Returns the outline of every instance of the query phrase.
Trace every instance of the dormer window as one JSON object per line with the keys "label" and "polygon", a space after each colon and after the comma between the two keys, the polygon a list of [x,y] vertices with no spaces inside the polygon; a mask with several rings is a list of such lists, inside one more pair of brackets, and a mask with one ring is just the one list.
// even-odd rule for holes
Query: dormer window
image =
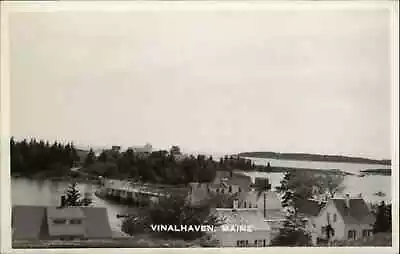
{"label": "dormer window", "polygon": [[53,224],[65,224],[66,222],[66,220],[64,219],[54,219],[53,222]]}
{"label": "dormer window", "polygon": [[73,219],[69,221],[69,224],[75,224],[73,225],[82,224],[82,220],[80,219]]}

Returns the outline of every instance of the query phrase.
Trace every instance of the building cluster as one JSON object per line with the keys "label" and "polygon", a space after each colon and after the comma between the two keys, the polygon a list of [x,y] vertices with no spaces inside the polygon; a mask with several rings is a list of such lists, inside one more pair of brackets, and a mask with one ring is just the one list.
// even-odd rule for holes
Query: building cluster
{"label": "building cluster", "polygon": [[[189,199],[194,204],[218,193],[228,194],[233,197],[227,205],[215,209],[216,214],[221,217],[226,225],[248,225],[253,228],[252,232],[228,232],[220,230],[215,233],[215,237],[223,247],[263,247],[268,246],[273,238],[277,236],[286,219],[286,213],[281,204],[281,196],[269,188],[261,189],[254,186],[269,185],[264,179],[256,179],[253,185],[251,178],[239,172],[218,172],[215,180],[211,183],[190,183]],[[322,242],[338,240],[357,240],[372,237],[374,218],[362,196],[346,196],[336,197],[324,202],[313,200],[304,200],[299,207],[298,213],[305,222],[307,230],[311,237],[312,244],[316,245]],[[329,237],[327,233],[327,227],[330,227]]]}
{"label": "building cluster", "polygon": [[[219,228],[228,227],[234,225],[247,225],[253,230],[239,232],[220,230],[212,233],[214,238],[219,242],[221,247],[264,247],[269,245],[274,237],[278,234],[286,218],[284,209],[281,204],[281,197],[269,188],[261,189],[255,186],[263,185],[270,187],[268,181],[257,179],[254,184],[251,178],[239,172],[232,172],[218,171],[214,181],[210,183],[190,183],[187,198],[194,205],[218,194],[226,194],[233,199],[228,199],[223,206],[216,207],[213,212],[225,222]],[[106,208],[96,207],[66,207],[62,201],[59,207],[30,206],[13,206],[12,214],[13,240],[43,240],[108,239],[118,237],[127,237],[112,231],[110,226]],[[306,230],[308,230],[315,245],[327,239],[334,240],[356,240],[371,237],[374,218],[362,196],[351,197],[347,196],[333,198],[323,203],[315,200],[305,200],[300,207],[298,212],[306,222]],[[154,198],[158,198],[149,189],[123,185],[114,182],[105,185],[107,192],[123,196],[148,194]],[[329,238],[327,234],[327,227],[331,228]]]}

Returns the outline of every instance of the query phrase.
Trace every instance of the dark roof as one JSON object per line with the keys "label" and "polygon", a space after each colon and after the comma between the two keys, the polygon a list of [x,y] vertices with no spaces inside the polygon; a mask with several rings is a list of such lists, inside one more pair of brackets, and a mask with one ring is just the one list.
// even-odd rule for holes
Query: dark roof
{"label": "dark roof", "polygon": [[324,205],[325,204],[314,200],[302,200],[297,202],[298,212],[303,215],[306,216],[317,216]]}
{"label": "dark roof", "polygon": [[46,207],[34,206],[14,206],[12,210],[12,220],[13,234],[13,238],[20,239],[36,239],[46,237],[48,234],[48,230],[45,230],[45,211]]}
{"label": "dark roof", "polygon": [[353,199],[349,199],[349,207],[346,206],[346,200],[344,199],[332,199],[332,201],[343,218],[345,223],[348,224],[373,224],[374,222],[374,216],[373,216],[364,200],[361,198],[351,198]]}
{"label": "dark roof", "polygon": [[82,209],[86,217],[85,222],[86,228],[86,232],[89,238],[110,238],[112,237],[112,233],[110,225],[108,219],[107,211],[106,208],[86,207]]}
{"label": "dark roof", "polygon": [[[47,211],[55,209],[55,207],[35,206],[21,206],[13,206],[12,213],[13,239],[20,239],[24,240],[33,239],[47,239],[50,235],[49,227],[47,221]],[[73,212],[74,214],[83,212],[84,216],[85,235],[89,238],[112,238],[112,233],[107,214],[106,208],[88,207],[75,207],[73,208],[68,208],[69,213],[71,209],[75,209],[79,212]]]}

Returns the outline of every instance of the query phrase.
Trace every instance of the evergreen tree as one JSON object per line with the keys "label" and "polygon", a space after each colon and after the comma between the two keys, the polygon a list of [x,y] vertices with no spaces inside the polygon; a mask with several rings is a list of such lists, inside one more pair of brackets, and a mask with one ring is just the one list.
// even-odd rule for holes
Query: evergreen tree
{"label": "evergreen tree", "polygon": [[89,153],[88,153],[84,162],[84,166],[87,167],[91,165],[95,162],[96,157],[92,149],[90,149]]}
{"label": "evergreen tree", "polygon": [[279,235],[271,241],[271,246],[311,246],[311,239],[310,234],[306,231],[305,226],[305,222],[302,218],[298,216],[294,210],[289,211],[283,226],[280,230]]}
{"label": "evergreen tree", "polygon": [[66,200],[67,206],[79,206],[81,205],[80,200],[81,195],[77,187],[77,182],[76,184],[75,182],[70,184],[66,192]]}
{"label": "evergreen tree", "polygon": [[383,232],[387,232],[391,230],[391,214],[392,213],[388,212],[388,206],[386,206],[384,202],[383,200],[379,206],[378,206],[376,215],[376,219],[373,230],[375,234],[376,233]]}
{"label": "evergreen tree", "polygon": [[99,156],[98,159],[99,161],[104,163],[107,162],[107,155],[105,151],[103,150]]}
{"label": "evergreen tree", "polygon": [[[297,209],[298,201],[308,198],[311,195],[308,189],[301,188],[297,186],[299,180],[298,175],[291,172],[287,172],[281,182],[281,186],[277,188],[278,192],[283,193],[282,202],[282,206],[286,209],[287,215],[283,226],[280,230],[279,235],[275,238],[273,240],[271,244],[273,246],[311,246],[311,238],[305,227],[306,226],[304,218],[298,214]],[[303,175],[302,177],[299,179],[303,179]]]}

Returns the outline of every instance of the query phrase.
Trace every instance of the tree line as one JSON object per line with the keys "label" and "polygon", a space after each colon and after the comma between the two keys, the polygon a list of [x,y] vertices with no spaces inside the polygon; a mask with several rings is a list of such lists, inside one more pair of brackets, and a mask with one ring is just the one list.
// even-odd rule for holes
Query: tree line
{"label": "tree line", "polygon": [[57,142],[50,143],[42,140],[38,141],[36,139],[17,141],[13,138],[11,138],[10,143],[11,167],[11,173],[27,176],[31,176],[37,174],[43,174],[55,176],[60,175],[64,175],[79,159],[78,153],[73,143],[68,143],[64,144]]}
{"label": "tree line", "polygon": [[151,152],[150,154],[136,153],[131,148],[123,152],[115,150],[104,150],[97,157],[91,149],[84,162],[84,171],[87,173],[101,176],[111,178],[133,179],[137,181],[175,185],[186,184],[190,182],[212,182],[218,170],[229,171],[237,169],[244,170],[253,170],[255,166],[250,160],[230,156],[226,156],[217,161],[212,156],[198,155],[182,155],[178,146],[172,146],[169,151],[163,150]]}
{"label": "tree line", "polygon": [[213,180],[217,171],[221,170],[226,171],[236,170],[237,169],[246,171],[255,169],[257,167],[250,160],[231,156],[225,156],[216,161],[212,156],[198,155],[182,155],[179,146],[172,146],[169,151],[166,150],[154,151],[148,154],[138,153],[131,149],[124,151],[110,149],[104,150],[97,156],[92,148],[81,158],[78,154],[78,150],[72,142],[64,144],[59,142],[50,143],[46,141],[36,139],[17,141],[12,137],[10,142],[11,150],[11,170],[13,175],[18,174],[23,176],[66,177],[70,174],[69,169],[74,166],[80,166],[82,172],[95,176],[100,176],[118,179],[131,179],[144,182],[168,184],[177,185],[192,182],[209,182]]}

